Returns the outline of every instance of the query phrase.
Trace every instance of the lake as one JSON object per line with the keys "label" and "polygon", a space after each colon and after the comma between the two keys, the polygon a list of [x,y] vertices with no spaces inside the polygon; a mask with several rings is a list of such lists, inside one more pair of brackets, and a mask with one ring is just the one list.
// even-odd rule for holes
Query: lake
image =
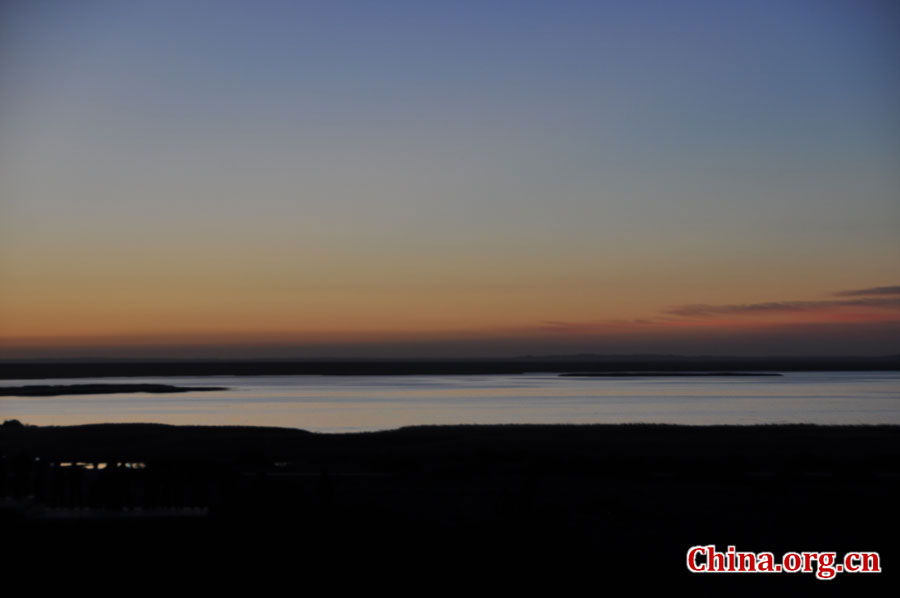
{"label": "lake", "polygon": [[36,384],[145,383],[185,386],[227,386],[229,390],[170,394],[118,394],[45,397],[0,397],[0,419],[15,419],[34,425],[64,425],[111,422],[149,422],[175,424],[283,426],[325,432],[371,431],[423,424],[586,423],[758,424],[771,423],[860,424],[900,424],[900,371],[866,372],[789,372],[780,377],[684,377],[567,378],[552,374],[445,376],[311,376],[86,378],[37,380],[3,380],[0,386]]}

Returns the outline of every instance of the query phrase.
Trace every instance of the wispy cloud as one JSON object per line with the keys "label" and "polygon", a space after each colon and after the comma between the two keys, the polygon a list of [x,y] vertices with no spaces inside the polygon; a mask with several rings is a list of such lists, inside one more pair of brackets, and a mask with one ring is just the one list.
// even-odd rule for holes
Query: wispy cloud
{"label": "wispy cloud", "polygon": [[694,304],[677,306],[667,309],[664,313],[680,316],[697,317],[707,317],[719,315],[744,315],[790,313],[821,311],[839,308],[859,308],[900,309],[900,297],[867,298],[840,300],[772,302],[760,303],[724,305]]}
{"label": "wispy cloud", "polygon": [[848,297],[854,297],[877,296],[887,295],[891,296],[895,295],[900,296],[900,286],[882,286],[863,289],[841,291],[834,293],[835,296]]}

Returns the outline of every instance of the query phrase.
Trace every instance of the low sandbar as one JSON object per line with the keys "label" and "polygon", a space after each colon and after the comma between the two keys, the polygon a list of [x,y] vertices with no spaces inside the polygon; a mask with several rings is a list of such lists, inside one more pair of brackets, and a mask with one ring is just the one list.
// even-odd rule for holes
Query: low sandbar
{"label": "low sandbar", "polygon": [[51,396],[97,394],[136,393],[178,393],[200,391],[216,391],[227,390],[227,387],[185,387],[161,384],[77,384],[75,385],[32,385],[9,387],[0,387],[0,396]]}

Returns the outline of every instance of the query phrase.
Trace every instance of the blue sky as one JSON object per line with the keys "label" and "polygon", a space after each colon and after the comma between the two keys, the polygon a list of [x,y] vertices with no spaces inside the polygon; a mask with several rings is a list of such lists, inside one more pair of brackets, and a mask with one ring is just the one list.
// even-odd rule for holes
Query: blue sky
{"label": "blue sky", "polygon": [[817,301],[834,292],[896,284],[900,265],[900,36],[900,8],[887,1],[673,2],[295,2],[53,1],[5,2],[0,12],[0,280],[0,336],[13,339],[190,333],[328,335],[472,333],[496,326],[521,333],[550,321],[589,322],[653,318],[676,305]]}

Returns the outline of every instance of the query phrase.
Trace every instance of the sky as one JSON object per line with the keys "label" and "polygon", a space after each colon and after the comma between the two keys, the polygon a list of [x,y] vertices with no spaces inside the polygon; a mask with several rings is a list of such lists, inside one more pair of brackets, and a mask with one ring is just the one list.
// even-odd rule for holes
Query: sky
{"label": "sky", "polygon": [[629,1],[254,1],[12,0],[0,4],[0,357],[137,356],[170,357],[471,357],[578,352],[758,355],[856,355],[900,353],[900,25],[900,8],[889,0]]}

